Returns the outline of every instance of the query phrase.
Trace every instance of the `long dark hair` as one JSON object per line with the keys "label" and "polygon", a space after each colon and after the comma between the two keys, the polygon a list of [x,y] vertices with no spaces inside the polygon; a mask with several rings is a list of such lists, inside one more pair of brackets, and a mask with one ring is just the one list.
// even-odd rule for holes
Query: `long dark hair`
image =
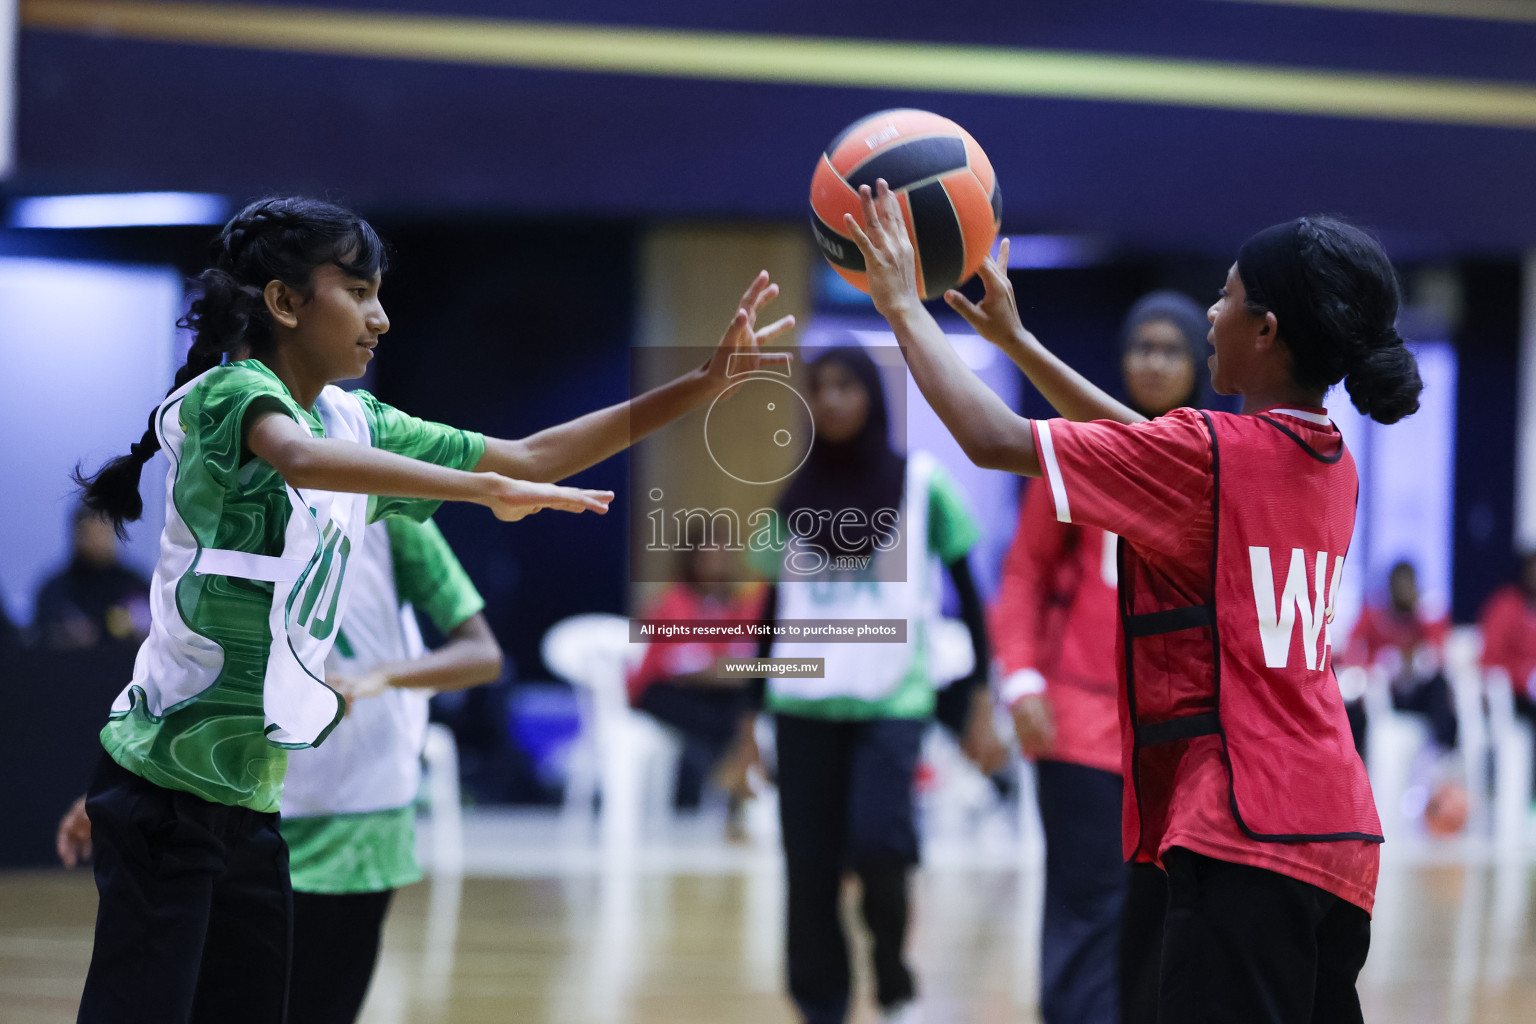
{"label": "long dark hair", "polygon": [[[272,349],[273,325],[263,291],[275,279],[307,295],[314,269],[332,263],[351,276],[369,279],[387,269],[387,248],[369,223],[350,211],[329,202],[297,197],[272,197],[250,203],[230,220],[211,245],[210,266],[193,281],[197,296],[177,326],[194,331],[194,342],[167,395],[221,363],[226,355],[260,356]],[[151,410],[147,429],[126,455],[115,457],[89,478],[77,466],[72,477],[83,490],[83,506],[110,519],[119,535],[125,535],[124,523],[137,520],[144,510],[138,488],[143,467],[160,447],[154,424],[156,410]]]}
{"label": "long dark hair", "polygon": [[1394,327],[1401,299],[1396,273],[1383,249],[1373,237],[1357,227],[1329,216],[1308,216],[1265,230],[1245,243],[1236,261],[1246,294],[1245,308],[1258,315],[1275,312],[1280,337],[1291,353],[1294,378],[1300,386],[1325,391],[1342,380],[1355,408],[1378,422],[1390,424],[1418,410],[1422,383],[1415,360]]}
{"label": "long dark hair", "polygon": [[859,380],[868,396],[868,415],[858,434],[842,442],[833,442],[818,436],[805,463],[779,500],[779,512],[789,519],[798,509],[837,513],[849,508],[863,513],[864,527],[826,531],[830,536],[825,545],[835,555],[861,555],[870,553],[884,536],[875,515],[879,510],[900,508],[904,488],[906,459],[892,450],[889,439],[890,419],[879,367],[862,347],[852,343],[827,349],[810,364],[813,382],[826,364],[838,364]]}

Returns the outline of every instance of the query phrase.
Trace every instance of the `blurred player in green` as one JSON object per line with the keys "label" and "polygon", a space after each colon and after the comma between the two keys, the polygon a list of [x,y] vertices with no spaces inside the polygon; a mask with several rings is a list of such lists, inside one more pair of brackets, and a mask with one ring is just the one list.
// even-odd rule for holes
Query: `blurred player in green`
{"label": "blurred player in green", "polygon": [[[352,564],[359,585],[326,671],[329,682],[348,699],[348,714],[323,746],[290,753],[279,829],[288,844],[294,899],[294,942],[289,1004],[289,1024],[350,1024],[359,1014],[378,956],[383,921],[395,889],[423,877],[415,856],[414,802],[419,787],[430,694],[491,682],[501,673],[502,653],[482,613],[484,603],[434,523],[392,519],[372,525]],[[424,614],[448,642],[428,652],[415,615]]]}

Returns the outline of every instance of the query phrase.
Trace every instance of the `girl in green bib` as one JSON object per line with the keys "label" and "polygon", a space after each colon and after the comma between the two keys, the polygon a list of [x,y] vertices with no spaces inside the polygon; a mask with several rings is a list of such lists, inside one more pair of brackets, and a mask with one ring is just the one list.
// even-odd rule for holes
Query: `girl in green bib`
{"label": "girl in green bib", "polygon": [[[815,446],[777,505],[787,544],[762,569],[775,580],[763,618],[775,620],[905,621],[905,643],[763,641],[760,655],[823,660],[818,677],[768,676],[764,704],[775,720],[777,778],[787,881],[786,954],[789,991],[805,1024],[842,1024],[851,1014],[849,947],[839,913],[842,880],[849,873],[860,879],[862,917],[870,929],[875,993],[883,1022],[914,1022],[921,1014],[916,983],[905,958],[909,875],[919,858],[915,780],[924,734],[935,717],[965,738],[967,752],[985,761],[997,750],[985,685],[989,656],[982,604],[969,570],[968,554],[982,534],[956,484],[930,453],[919,450],[900,455],[890,447],[890,419],[877,363],[858,345],[828,349],[811,363],[807,398],[815,423]],[[973,672],[943,690],[936,676],[934,627],[939,619],[945,574],[954,584],[975,652]]]}
{"label": "girl in green bib", "polygon": [[758,360],[757,344],[793,325],[790,317],[759,330],[755,315],[778,291],[762,273],[747,291],[719,347],[706,365],[640,397],[518,440],[501,440],[410,417],[362,391],[345,392],[331,382],[362,376],[390,322],[378,298],[386,249],[368,223],[334,204],[281,197],[250,204],[222,230],[186,321],[196,338],[172,390],[130,452],[82,483],[87,504],[122,525],[143,511],[137,489],[142,467],[158,449],[168,456],[166,523],[152,589],[152,631],[101,735],[105,753],[87,796],[100,898],[94,951],[78,1018],[84,1022],[282,1022],[287,1008],[291,901],[287,849],[276,828],[287,749],[320,745],[344,714],[345,701],[324,682],[324,665],[348,606],[350,558],[369,522],[392,516],[423,521],[444,499],[481,503],[507,521],[544,509],[605,512],[613,493],[556,486],[554,482],[598,462],[720,393],[730,359]]}

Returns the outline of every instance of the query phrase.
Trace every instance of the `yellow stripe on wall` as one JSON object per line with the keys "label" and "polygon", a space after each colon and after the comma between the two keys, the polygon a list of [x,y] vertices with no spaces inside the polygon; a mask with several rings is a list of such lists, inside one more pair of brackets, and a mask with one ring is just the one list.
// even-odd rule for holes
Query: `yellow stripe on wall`
{"label": "yellow stripe on wall", "polygon": [[738,33],[668,30],[291,7],[112,0],[21,0],[21,23],[26,29],[118,36],[145,40],[308,53],[682,78],[1096,100],[1445,124],[1536,129],[1536,87],[1498,83],[1073,52]]}
{"label": "yellow stripe on wall", "polygon": [[1529,0],[1220,0],[1226,2],[1286,6],[1299,6],[1379,13],[1472,20],[1523,23],[1536,23],[1536,4]]}

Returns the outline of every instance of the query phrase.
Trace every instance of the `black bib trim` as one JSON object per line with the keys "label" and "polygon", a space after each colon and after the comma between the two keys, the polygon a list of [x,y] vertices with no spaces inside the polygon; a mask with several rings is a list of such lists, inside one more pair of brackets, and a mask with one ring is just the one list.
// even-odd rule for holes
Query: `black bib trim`
{"label": "black bib trim", "polygon": [[1145,748],[1200,736],[1221,734],[1220,718],[1214,711],[1179,717],[1161,722],[1136,727],[1136,742],[1138,747]]}
{"label": "black bib trim", "polygon": [[1345,446],[1341,437],[1338,451],[1331,456],[1325,456],[1319,452],[1290,428],[1267,415],[1260,414],[1256,417],[1275,427],[1287,436],[1312,458],[1326,464],[1333,464],[1339,462],[1344,454]]}
{"label": "black bib trim", "polygon": [[1198,605],[1155,612],[1125,616],[1124,627],[1128,637],[1137,638],[1161,635],[1191,629],[1213,627],[1215,620],[1213,608],[1208,605]]}

